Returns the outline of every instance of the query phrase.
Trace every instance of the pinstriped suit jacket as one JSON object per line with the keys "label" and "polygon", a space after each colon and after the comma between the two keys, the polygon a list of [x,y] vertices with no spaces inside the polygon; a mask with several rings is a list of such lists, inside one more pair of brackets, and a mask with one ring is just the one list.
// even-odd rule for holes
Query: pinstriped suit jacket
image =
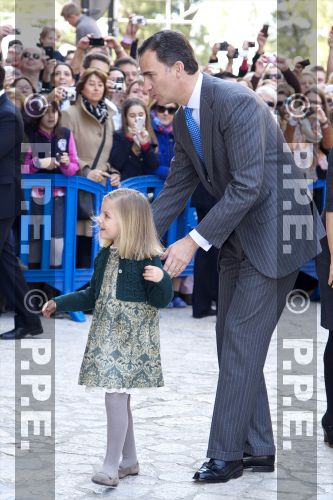
{"label": "pinstriped suit jacket", "polygon": [[200,179],[204,186],[218,201],[196,228],[201,235],[219,249],[232,232],[236,231],[246,255],[257,270],[267,276],[274,278],[282,277],[294,271],[321,251],[319,240],[324,236],[325,232],[316,208],[310,202],[302,169],[297,167],[289,147],[285,144],[284,137],[266,104],[251,90],[236,83],[224,81],[204,74],[200,102],[200,129],[205,161],[205,168],[201,163],[194,149],[186,124],[183,109],[179,109],[174,118],[175,154],[164,188],[152,206],[155,221],[159,234],[163,235],[170,224],[184,208]]}

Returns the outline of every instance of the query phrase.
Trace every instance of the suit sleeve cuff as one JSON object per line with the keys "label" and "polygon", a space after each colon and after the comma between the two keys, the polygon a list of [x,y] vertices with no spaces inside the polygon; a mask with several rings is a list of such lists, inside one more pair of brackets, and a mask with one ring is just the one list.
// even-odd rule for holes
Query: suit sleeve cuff
{"label": "suit sleeve cuff", "polygon": [[211,247],[212,245],[204,238],[194,229],[189,233],[189,235],[203,250],[208,251]]}

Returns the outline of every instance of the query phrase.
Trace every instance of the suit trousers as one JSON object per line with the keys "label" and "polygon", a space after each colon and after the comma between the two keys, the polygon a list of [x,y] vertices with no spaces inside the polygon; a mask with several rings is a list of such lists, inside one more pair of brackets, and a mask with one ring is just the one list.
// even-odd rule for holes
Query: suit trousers
{"label": "suit trousers", "polygon": [[12,245],[10,242],[10,231],[14,222],[15,218],[8,219],[0,219],[0,291],[6,298],[10,306],[14,309],[15,313],[14,322],[15,320],[15,328],[21,327],[28,328],[32,327],[41,328],[41,322],[39,316],[25,308],[24,299],[29,290],[20,267]]}
{"label": "suit trousers", "polygon": [[216,330],[217,350],[219,366],[219,375],[207,454],[207,457],[226,460],[240,460],[245,452],[255,456],[275,454],[275,450],[270,412],[263,370],[271,338],[286,303],[286,296],[292,289],[297,277],[298,270],[281,279],[273,279],[263,275],[253,266],[244,253],[237,235],[234,231],[220,250],[219,300]]}

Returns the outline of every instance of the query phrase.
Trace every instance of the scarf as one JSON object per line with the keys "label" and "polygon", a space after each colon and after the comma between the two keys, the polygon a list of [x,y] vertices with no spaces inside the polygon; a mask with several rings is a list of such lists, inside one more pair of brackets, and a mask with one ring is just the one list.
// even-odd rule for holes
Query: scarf
{"label": "scarf", "polygon": [[154,111],[151,112],[152,118],[152,124],[155,131],[158,132],[165,134],[172,134],[173,132],[173,127],[172,122],[168,125],[164,125],[159,119]]}
{"label": "scarf", "polygon": [[105,122],[108,117],[107,105],[106,104],[104,100],[102,100],[98,103],[96,107],[94,106],[82,95],[82,100],[88,112],[91,114],[102,124]]}

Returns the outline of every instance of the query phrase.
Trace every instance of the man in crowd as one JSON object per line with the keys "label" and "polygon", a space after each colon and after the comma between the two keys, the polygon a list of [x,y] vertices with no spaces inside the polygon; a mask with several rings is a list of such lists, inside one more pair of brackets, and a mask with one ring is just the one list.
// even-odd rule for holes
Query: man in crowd
{"label": "man in crowd", "polygon": [[97,38],[101,37],[101,33],[97,25],[96,21],[92,18],[82,13],[78,5],[72,2],[64,5],[62,9],[61,14],[68,23],[72,26],[76,28],[76,44],[78,44],[79,40],[86,35],[89,34]]}

